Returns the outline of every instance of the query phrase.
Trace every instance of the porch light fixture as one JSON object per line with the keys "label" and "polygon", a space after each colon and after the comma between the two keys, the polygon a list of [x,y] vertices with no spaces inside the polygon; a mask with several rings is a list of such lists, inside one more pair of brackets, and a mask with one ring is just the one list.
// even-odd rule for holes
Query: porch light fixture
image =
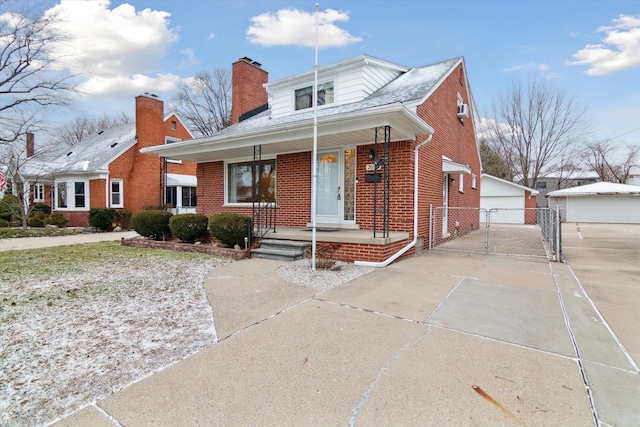
{"label": "porch light fixture", "polygon": [[376,151],[372,149],[369,151],[368,158],[371,159],[375,159],[376,155]]}

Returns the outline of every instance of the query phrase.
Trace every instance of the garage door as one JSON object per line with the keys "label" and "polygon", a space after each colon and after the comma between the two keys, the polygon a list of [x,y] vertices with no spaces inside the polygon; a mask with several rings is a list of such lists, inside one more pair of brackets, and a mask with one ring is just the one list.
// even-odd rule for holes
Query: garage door
{"label": "garage door", "polygon": [[567,197],[566,221],[571,222],[617,223],[640,223],[640,197],[636,196],[586,196],[582,197]]}
{"label": "garage door", "polygon": [[485,213],[493,209],[517,209],[517,211],[510,211],[507,213],[503,213],[499,215],[501,217],[492,217],[492,222],[524,224],[524,196],[521,195],[516,197],[481,197],[481,208],[484,209],[481,213],[481,222],[486,222]]}

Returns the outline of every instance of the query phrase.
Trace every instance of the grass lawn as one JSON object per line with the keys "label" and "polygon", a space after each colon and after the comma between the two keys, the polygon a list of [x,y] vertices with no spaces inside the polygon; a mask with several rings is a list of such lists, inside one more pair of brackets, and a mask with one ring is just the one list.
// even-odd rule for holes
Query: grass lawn
{"label": "grass lawn", "polygon": [[229,261],[203,254],[123,247],[117,242],[98,243],[30,250],[0,252],[0,377],[0,425],[24,426],[46,424],[91,402],[104,397],[141,378],[216,342],[213,314],[202,285],[207,272]]}
{"label": "grass lawn", "polygon": [[54,229],[40,228],[30,228],[26,229],[18,228],[0,228],[0,239],[15,238],[30,237],[53,236],[60,236],[77,234],[81,232],[81,229],[71,228]]}

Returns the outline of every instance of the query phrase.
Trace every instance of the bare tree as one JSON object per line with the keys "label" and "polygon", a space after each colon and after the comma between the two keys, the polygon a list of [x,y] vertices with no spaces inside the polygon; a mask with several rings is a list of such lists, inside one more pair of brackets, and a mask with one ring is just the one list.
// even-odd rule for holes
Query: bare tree
{"label": "bare tree", "polygon": [[85,116],[76,118],[65,125],[55,130],[55,140],[60,143],[69,146],[73,146],[88,136],[95,133],[112,128],[119,125],[131,123],[134,120],[124,112],[121,112],[117,117],[111,117],[107,115],[97,119],[92,119]]}
{"label": "bare tree", "polygon": [[56,43],[65,40],[65,36],[53,28],[61,18],[54,14],[37,15],[34,8],[30,8],[30,1],[0,0],[0,143],[15,141],[23,136],[36,123],[37,111],[45,107],[66,105],[68,100],[65,95],[74,89],[71,75],[65,72],[65,68],[59,65],[62,58],[56,56],[51,47]]}
{"label": "bare tree", "polygon": [[591,144],[587,147],[585,156],[588,164],[598,175],[600,180],[607,182],[627,183],[631,168],[639,164],[640,147],[636,146],[628,145],[620,151],[614,144],[608,141]]}
{"label": "bare tree", "polygon": [[535,77],[529,79],[526,86],[520,82],[514,81],[509,89],[497,99],[493,107],[494,119],[488,121],[488,142],[491,146],[509,166],[511,178],[521,178],[523,186],[533,187],[543,171],[554,165],[558,165],[565,159],[573,157],[579,145],[587,136],[590,130],[586,117],[587,112],[586,108],[579,106],[575,98],[565,91],[553,87],[549,81]]}
{"label": "bare tree", "polygon": [[187,83],[180,84],[178,88],[179,92],[172,100],[178,113],[186,122],[187,127],[200,136],[210,136],[231,124],[231,79],[229,70],[217,68],[212,71],[200,71]]}

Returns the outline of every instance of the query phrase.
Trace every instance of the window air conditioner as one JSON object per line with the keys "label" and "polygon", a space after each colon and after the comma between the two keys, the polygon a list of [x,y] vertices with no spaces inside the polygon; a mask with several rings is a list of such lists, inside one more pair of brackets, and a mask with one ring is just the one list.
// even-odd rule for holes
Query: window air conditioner
{"label": "window air conditioner", "polygon": [[469,104],[460,104],[458,105],[457,116],[460,120],[469,116],[468,105]]}

